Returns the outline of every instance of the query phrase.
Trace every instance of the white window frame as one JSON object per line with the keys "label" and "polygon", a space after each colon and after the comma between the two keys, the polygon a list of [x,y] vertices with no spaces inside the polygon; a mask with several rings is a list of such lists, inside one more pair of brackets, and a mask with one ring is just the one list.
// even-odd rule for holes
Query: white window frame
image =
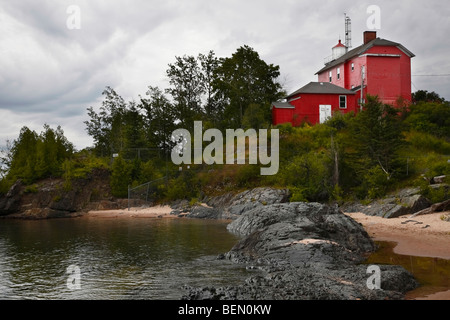
{"label": "white window frame", "polygon": [[[345,95],[340,95],[339,98],[339,109],[347,109],[347,96]],[[344,99],[344,105],[346,106],[342,107],[341,104],[341,100],[342,96]]]}
{"label": "white window frame", "polygon": [[329,81],[331,84],[332,80],[332,71],[329,71]]}
{"label": "white window frame", "polygon": [[355,68],[354,63],[352,63],[351,66],[351,71],[353,72]]}
{"label": "white window frame", "polygon": [[337,80],[340,80],[340,68],[337,68]]}

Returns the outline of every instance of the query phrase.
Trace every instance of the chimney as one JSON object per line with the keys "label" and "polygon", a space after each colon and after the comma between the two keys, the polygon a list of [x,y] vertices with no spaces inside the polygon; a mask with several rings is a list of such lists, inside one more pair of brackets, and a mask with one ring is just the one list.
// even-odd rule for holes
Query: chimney
{"label": "chimney", "polygon": [[363,34],[364,45],[365,44],[366,44],[371,41],[375,39],[376,39],[377,35],[376,31],[365,31]]}

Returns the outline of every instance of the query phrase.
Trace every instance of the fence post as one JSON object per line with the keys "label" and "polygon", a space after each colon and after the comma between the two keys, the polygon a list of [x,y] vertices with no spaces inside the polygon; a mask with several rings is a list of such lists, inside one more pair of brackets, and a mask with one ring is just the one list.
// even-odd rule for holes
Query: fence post
{"label": "fence post", "polygon": [[407,173],[406,171],[407,176],[409,176],[409,157],[407,157],[407,169],[406,167],[407,171],[406,169]]}
{"label": "fence post", "polygon": [[130,211],[130,185],[128,185],[128,211]]}

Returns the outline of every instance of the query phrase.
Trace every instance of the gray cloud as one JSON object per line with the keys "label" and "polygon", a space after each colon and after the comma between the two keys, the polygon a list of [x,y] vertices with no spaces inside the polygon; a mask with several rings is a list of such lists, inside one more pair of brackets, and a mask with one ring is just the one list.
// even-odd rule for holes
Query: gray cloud
{"label": "gray cloud", "polygon": [[[139,94],[144,94],[148,85],[168,86],[165,74],[168,64],[174,61],[175,56],[194,55],[214,50],[218,56],[229,56],[240,46],[246,44],[254,48],[266,62],[281,66],[281,79],[287,91],[292,91],[317,78],[314,73],[323,66],[323,59],[330,54],[339,37],[344,39],[344,11],[352,18],[353,47],[360,45],[368,16],[366,9],[370,4],[380,5],[382,24],[378,33],[380,37],[401,43],[417,55],[412,62],[413,75],[428,75],[450,73],[449,46],[447,35],[450,30],[450,7],[443,1],[432,0],[369,1],[318,1],[204,0],[177,1],[173,0],[92,1],[84,0],[41,1],[31,0],[12,1],[0,0],[0,113],[0,146],[8,138],[14,138],[24,124],[40,132],[44,123],[61,125],[69,138],[80,149],[91,143],[83,128],[87,107],[101,105],[101,93],[106,86],[114,87],[126,100],[137,99]],[[450,101],[450,77],[413,77],[413,90],[423,89],[437,92]],[[66,26],[67,15],[66,10],[69,5],[78,5],[81,11],[81,30],[69,30]]]}

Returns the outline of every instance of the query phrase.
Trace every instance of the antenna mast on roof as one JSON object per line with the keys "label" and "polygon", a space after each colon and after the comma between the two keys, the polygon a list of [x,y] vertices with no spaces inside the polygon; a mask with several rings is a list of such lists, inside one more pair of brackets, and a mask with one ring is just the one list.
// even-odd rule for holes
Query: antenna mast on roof
{"label": "antenna mast on roof", "polygon": [[350,17],[345,14],[347,13],[344,13],[345,17],[345,45],[347,48],[347,50],[352,47],[351,40],[351,21]]}

